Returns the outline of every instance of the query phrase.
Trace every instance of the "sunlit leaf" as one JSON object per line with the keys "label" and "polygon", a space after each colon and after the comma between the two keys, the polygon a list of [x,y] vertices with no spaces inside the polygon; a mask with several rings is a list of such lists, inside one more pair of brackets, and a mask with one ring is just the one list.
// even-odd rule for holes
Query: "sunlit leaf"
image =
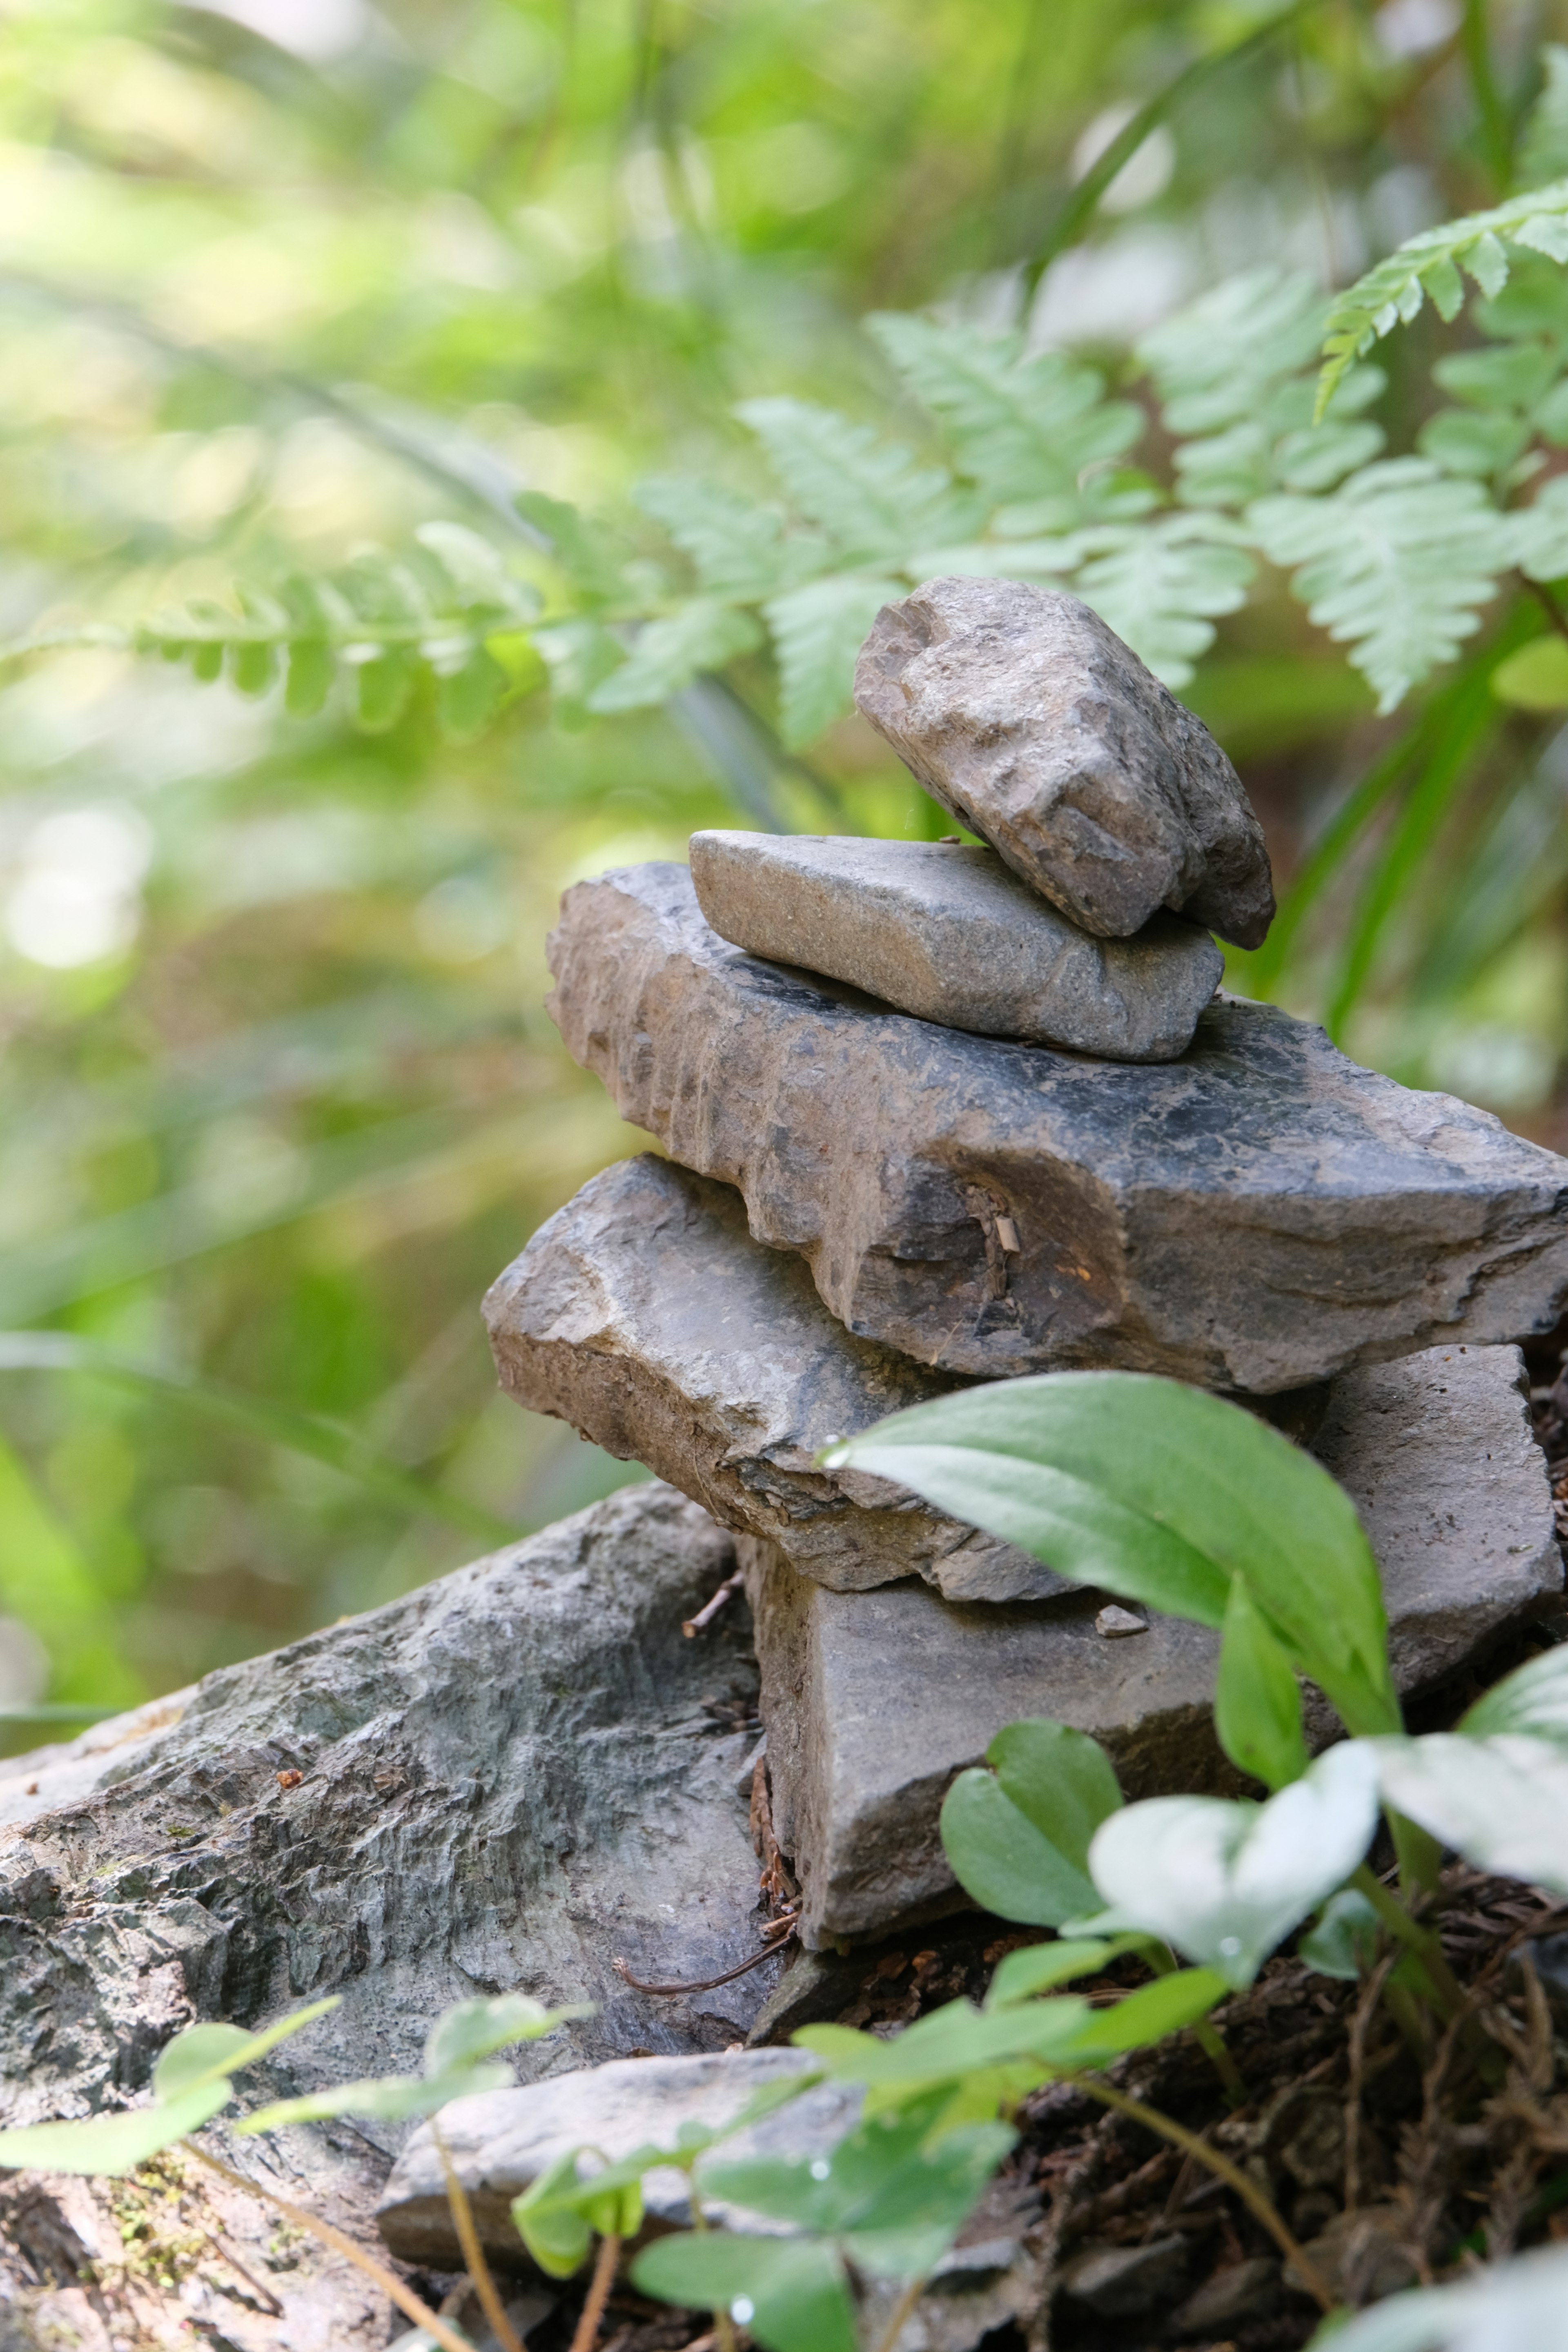
{"label": "sunlit leaf", "polygon": [[1568,1896],[1568,1754],[1558,1741],[1505,1732],[1479,1737],[1458,1733],[1365,1743],[1375,1750],[1385,1801],[1477,1868],[1504,1874]]}
{"label": "sunlit leaf", "polygon": [[153,2084],[155,2095],[162,2099],[178,2095],[200,2083],[215,2081],[250,2066],[304,2028],[341,2006],[341,1996],[331,1996],[282,2018],[268,2028],[252,2032],[227,2023],[201,2023],[186,2029],[166,2044],[153,2070]]}
{"label": "sunlit leaf", "polygon": [[631,2280],[639,2292],[687,2308],[726,2310],[768,2352],[857,2352],[854,2317],[841,2260],[831,2247],[808,2241],[766,2239],[712,2232],[666,2236],[643,2251],[632,2265]]}
{"label": "sunlit leaf", "polygon": [[1568,1645],[1558,1645],[1547,1650],[1507,1675],[1470,1706],[1457,1727],[1458,1732],[1476,1738],[1502,1734],[1530,1736],[1568,1748]]}
{"label": "sunlit leaf", "polygon": [[201,2126],[226,2105],[234,2093],[227,2078],[199,2083],[172,2099],[132,2112],[0,2131],[0,2168],[27,2168],[89,2176],[122,2176]]}

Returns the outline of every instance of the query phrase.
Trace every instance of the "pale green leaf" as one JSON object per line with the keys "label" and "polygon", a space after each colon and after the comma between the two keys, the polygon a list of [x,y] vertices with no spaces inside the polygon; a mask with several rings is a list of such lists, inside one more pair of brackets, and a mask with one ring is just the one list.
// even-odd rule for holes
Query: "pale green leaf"
{"label": "pale green leaf", "polygon": [[299,2032],[340,2006],[341,1996],[331,1996],[285,2016],[271,2026],[254,2032],[226,2023],[201,2023],[186,2029],[166,2044],[153,2070],[153,2087],[157,2098],[171,2098],[202,2083],[216,2081],[252,2065]]}
{"label": "pale green leaf", "polygon": [[1164,426],[1175,436],[1211,433],[1257,418],[1277,383],[1311,362],[1319,344],[1325,311],[1324,299],[1306,272],[1288,274],[1267,265],[1226,280],[1143,336],[1136,354],[1153,377],[1162,399]]}
{"label": "pale green leaf", "polygon": [[666,2236],[643,2251],[632,2266],[631,2280],[639,2292],[686,2308],[726,2310],[768,2352],[856,2352],[856,2324],[841,2261],[833,2248],[808,2240],[752,2238],[712,2231]]}
{"label": "pale green leaf", "polygon": [[1277,1790],[1305,1773],[1309,1760],[1303,1735],[1301,1693],[1290,1662],[1250,1594],[1244,1577],[1232,1580],[1223,1630],[1215,1705],[1215,1728],[1226,1753],[1238,1768]]}
{"label": "pale green leaf", "polygon": [[1098,1974],[1125,1950],[1137,1948],[1138,1939],[1132,1937],[1056,1940],[1028,1947],[1005,1955],[995,1969],[984,2000],[987,2010],[1009,2007],[1083,1976]]}
{"label": "pale green leaf", "polygon": [[226,2105],[234,2093],[227,2078],[199,2083],[171,2100],[128,2113],[102,2116],[77,2121],[35,2125],[0,2133],[0,2168],[26,2168],[89,2176],[122,2176],[201,2126]]}
{"label": "pale green leaf", "polygon": [[1097,1826],[1122,1801],[1115,1773],[1103,1750],[1088,1736],[1047,1718],[1011,1724],[996,1736],[986,1751],[991,1771],[974,1769],[960,1774],[944,1801],[941,1820],[942,1843],[959,1882],[975,1900],[999,1916],[1053,1927],[1082,1911],[1094,1896],[1087,1867],[1088,1846]]}
{"label": "pale green leaf", "polygon": [[1461,1717],[1457,1729],[1467,1736],[1479,1738],[1500,1734],[1521,1735],[1543,1739],[1568,1748],[1568,1645],[1558,1645],[1527,1662],[1487,1691]]}
{"label": "pale green leaf", "polygon": [[1075,590],[1168,686],[1176,688],[1190,680],[1195,663],[1214,640],[1213,618],[1241,607],[1255,570],[1254,560],[1225,517],[1203,513],[1175,513],[1151,522],[1093,534],[1102,551],[1092,555],[1074,582]]}
{"label": "pale green leaf", "polygon": [[1512,465],[1529,443],[1530,430],[1524,419],[1501,412],[1479,413],[1470,410],[1445,409],[1426,420],[1417,436],[1417,446],[1424,456],[1432,459],[1448,474],[1484,479]]}
{"label": "pale green leaf", "polygon": [[1379,1768],[1373,1743],[1356,1741],[1331,1749],[1306,1774],[1260,1807],[1193,1796],[1156,1799],[1125,1808],[1102,1824],[1090,1848],[1090,1874],[1120,1925],[1159,1937],[1237,1987],[1247,1986],[1279,1943],[1358,1866],[1364,1855],[1377,1822]]}
{"label": "pale green leaf", "polygon": [[774,599],[764,608],[781,674],[781,731],[790,747],[805,745],[852,708],[851,687],[858,653],[883,604],[901,599],[905,590],[897,580],[850,574],[822,579]]}
{"label": "pale green leaf", "polygon": [[1530,505],[1511,511],[1501,521],[1508,554],[1527,577],[1550,582],[1568,575],[1568,477],[1556,476],[1544,484]]}
{"label": "pale green leaf", "polygon": [[359,2080],[292,2099],[277,2102],[254,2112],[235,2126],[238,2135],[247,2136],[287,2126],[350,2115],[390,2122],[432,2115],[455,2098],[511,2086],[514,2079],[510,2068],[499,2063],[455,2067],[440,2076],[394,2076]]}
{"label": "pale green leaf", "polygon": [[700,674],[721,668],[729,661],[761,643],[761,630],[748,612],[710,599],[697,599],[672,614],[643,625],[626,660],[587,696],[587,709],[600,716],[661,704]]}
{"label": "pale green leaf", "polygon": [[1462,2281],[1444,2287],[1418,2289],[1392,2296],[1312,2339],[1314,2346],[1338,2352],[1562,2352],[1568,2338],[1568,2249],[1552,2246],[1480,2270]]}
{"label": "pale green leaf", "polygon": [[797,509],[826,534],[845,559],[862,560],[895,556],[917,545],[965,537],[979,520],[981,510],[973,499],[957,492],[944,470],[921,467],[906,448],[879,441],[875,429],[809,403],[775,396],[744,402],[736,413],[761,438],[780,480]]}
{"label": "pale green leaf", "polygon": [[1506,1874],[1568,1896],[1568,1752],[1555,1740],[1509,1733],[1482,1736],[1442,1734],[1410,1739],[1385,1738],[1368,1743],[1376,1752],[1385,1801],[1479,1869]]}
{"label": "pale green leaf", "polygon": [[535,2041],[554,2031],[563,2021],[594,2014],[592,2007],[580,2004],[551,2009],[526,1994],[515,1992],[462,2001],[447,2010],[431,2028],[425,2044],[424,2061],[426,2075],[442,2077],[459,2066],[475,2063],[517,2042]]}
{"label": "pale green leaf", "polygon": [[779,509],[752,503],[706,478],[662,474],[641,481],[635,493],[638,506],[660,523],[695,566],[702,589],[711,597],[740,602],[758,601],[821,570],[827,552],[825,541],[801,533],[786,539]]}
{"label": "pale green leaf", "polygon": [[1376,1950],[1380,1925],[1376,1910],[1365,1895],[1353,1887],[1340,1890],[1331,1897],[1312,1928],[1299,1939],[1297,1949],[1300,1958],[1314,1970],[1340,1980],[1354,1981],[1370,1968]]}

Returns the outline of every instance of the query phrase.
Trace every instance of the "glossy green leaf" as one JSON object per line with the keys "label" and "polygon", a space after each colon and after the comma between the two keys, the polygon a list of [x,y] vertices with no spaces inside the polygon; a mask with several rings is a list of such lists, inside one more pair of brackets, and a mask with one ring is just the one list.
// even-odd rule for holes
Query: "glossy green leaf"
{"label": "glossy green leaf", "polygon": [[1298,1940],[1298,1956],[1315,1971],[1341,1980],[1354,1981],[1367,1970],[1375,1956],[1380,1922],[1372,1903],[1355,1888],[1343,1888],[1331,1897],[1312,1927]]}
{"label": "glossy green leaf", "polygon": [[1224,1623],[1215,1702],[1215,1728],[1226,1753],[1238,1768],[1276,1790],[1301,1776],[1308,1768],[1300,1686],[1289,1658],[1252,1599],[1243,1576],[1233,1580]]}
{"label": "glossy green leaf", "polygon": [[1479,1870],[1498,1872],[1568,1896],[1568,1754],[1558,1741],[1510,1733],[1478,1736],[1458,1733],[1365,1743],[1375,1751],[1385,1801]]}
{"label": "glossy green leaf", "polygon": [[712,2232],[666,2236],[643,2251],[632,2265],[631,2283],[640,2293],[688,2308],[725,2310],[768,2352],[857,2352],[854,2315],[841,2260],[831,2247],[809,2241],[752,2238]]}
{"label": "glossy green leaf", "polygon": [[1260,1807],[1199,1797],[1156,1799],[1128,1807],[1105,1822],[1089,1852],[1092,1874],[1120,1926],[1142,1929],[1215,1970],[1232,1986],[1247,1986],[1282,1938],[1348,1877],[1363,1859],[1375,1827],[1378,1806],[1378,1748],[1417,1743],[1348,1742],[1321,1757],[1306,1774]]}
{"label": "glossy green leaf", "polygon": [[82,2120],[36,2125],[0,2132],[0,2168],[27,2168],[89,2176],[122,2176],[194,2131],[217,2114],[233,2096],[232,2084],[226,2078],[196,2084],[173,2099],[128,2113],[102,2116]]}
{"label": "glossy green leaf", "polygon": [[276,2047],[341,2005],[341,1996],[331,1996],[288,2015],[256,2033],[226,2023],[202,2023],[186,2029],[166,2044],[153,2070],[153,2086],[156,2098],[170,2099],[202,2083],[216,2081],[254,2064]]}
{"label": "glossy green leaf", "polygon": [[1352,1732],[1393,1731],[1401,1720],[1386,1655],[1386,1622],[1376,1563],[1350,1499],[1312,1458],[1250,1412],[1195,1388],[1143,1374],[1092,1372],[1047,1375],[984,1386],[906,1411],[825,1452],[829,1465],[859,1467],[908,1486],[954,1516],[1016,1543],[1063,1573],[1163,1611],[1216,1627],[1223,1624],[1232,1578],[1244,1575],[1250,1595],[1295,1666],[1323,1688]]}
{"label": "glossy green leaf", "polygon": [[1568,1645],[1559,1645],[1542,1653],[1502,1679],[1476,1701],[1460,1719],[1457,1731],[1473,1738],[1510,1733],[1542,1739],[1568,1748]]}

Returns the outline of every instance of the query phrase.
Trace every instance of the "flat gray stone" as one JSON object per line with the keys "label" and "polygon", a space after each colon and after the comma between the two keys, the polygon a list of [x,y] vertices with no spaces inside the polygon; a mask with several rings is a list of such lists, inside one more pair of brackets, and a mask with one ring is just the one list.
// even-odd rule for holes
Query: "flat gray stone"
{"label": "flat gray stone", "polygon": [[1043,900],[991,850],[952,845],[712,831],[691,835],[690,871],[701,911],[718,935],[746,951],[837,979],[921,1019],[990,1036],[1016,1037],[1125,1062],[1168,1061],[1184,1053],[1223,972],[1223,956],[1205,930],[1169,914],[1156,913],[1132,939],[1097,939]]}
{"label": "flat gray stone", "polygon": [[604,1171],[545,1223],[488,1294],[484,1310],[503,1385],[522,1407],[560,1417],[617,1457],[642,1461],[731,1528],[774,1538],[799,1570],[841,1591],[861,1590],[916,1573],[953,1599],[1039,1598],[1067,1589],[1062,1579],[1017,1549],[943,1516],[905,1490],[863,1474],[818,1471],[812,1457],[835,1436],[858,1433],[887,1414],[963,1385],[869,1340],[852,1338],[826,1310],[800,1257],[751,1241],[741,1195],[649,1153]]}
{"label": "flat gray stone", "polygon": [[[1138,1638],[1106,1642],[1095,1629],[1102,1595],[1083,1591],[1050,1603],[958,1607],[912,1581],[862,1594],[836,1593],[795,1573],[778,1548],[743,1537],[738,1545],[753,1604],[775,1827],[803,1885],[805,1943],[868,1939],[937,1916],[961,1902],[939,1841],[938,1818],[945,1790],[1007,1721],[1051,1716],[1097,1737],[1112,1754],[1129,1796],[1236,1785],[1213,1737],[1211,1711],[1219,1637],[1205,1628],[1152,1613]],[[1354,1498],[1382,1568],[1395,1679],[1406,1696],[1437,1684],[1563,1582],[1543,1458],[1531,1435],[1519,1349],[1452,1347],[1346,1375],[1334,1384],[1314,1448]],[[1320,1699],[1308,1717],[1316,1740],[1334,1736],[1334,1719]]]}
{"label": "flat gray stone", "polygon": [[1350,1063],[1315,1029],[1270,1006],[1220,999],[1201,1017],[1193,1046],[1175,1065],[1121,1066],[967,1034],[890,1012],[845,988],[742,955],[704,922],[684,866],[655,865],[623,870],[569,890],[550,951],[557,983],[551,1008],[573,1056],[604,1078],[625,1118],[656,1135],[679,1162],[741,1189],[756,1239],[803,1255],[826,1305],[849,1328],[932,1366],[983,1377],[1100,1364],[1164,1372],[1216,1389],[1265,1392],[1303,1386],[1360,1360],[1397,1356],[1452,1337],[1482,1343],[1551,1326],[1568,1285],[1568,1162],[1508,1133],[1495,1118],[1447,1096],[1413,1092]]}
{"label": "flat gray stone", "polygon": [[[528,2262],[510,2215],[510,2202],[563,2155],[588,2144],[615,2162],[650,2142],[669,2146],[684,2122],[717,2126],[730,2121],[756,2092],[789,2076],[812,2071],[811,2053],[791,2049],[753,2049],[717,2054],[623,2060],[554,2077],[546,2082],[458,2099],[441,2111],[441,2130],[458,2177],[468,2194],[485,2251],[514,2269]],[[421,2126],[401,2152],[376,2210],[383,2241],[399,2259],[443,2270],[463,2267],[445,2190],[441,2163],[428,2126]],[[726,2156],[799,2160],[829,2149],[858,2119],[861,2095],[858,2086],[821,2084],[725,2143]],[[649,2172],[644,2184],[649,2234],[691,2225],[686,2177],[672,2168]],[[715,2200],[711,2216],[722,2221],[725,2210]]]}
{"label": "flat gray stone", "polygon": [[1247,948],[1262,944],[1275,908],[1264,834],[1229,761],[1210,734],[1089,607],[1068,593],[1001,579],[946,578],[931,581],[880,612],[856,665],[855,701],[928,790],[1070,919],[1094,933],[1121,938],[1138,931],[1162,906]]}
{"label": "flat gray stone", "polygon": [[[717,2052],[742,2040],[783,1968],[773,1958],[722,1988],[656,2002],[627,1987],[613,1963],[664,1982],[711,1978],[758,1949],[757,1864],[736,1783],[755,1677],[745,1607],[735,1601],[694,1642],[680,1627],[734,1566],[731,1541],[694,1506],[660,1485],[639,1486],[379,1610],[240,1665],[58,1748],[0,1761],[0,2116],[8,2125],[87,2112],[142,2094],[163,2044],[197,2018],[256,2024],[331,1991],[343,2005],[244,2078],[246,2105],[368,2074],[416,2069],[427,2023],[453,2000],[515,1987],[551,2001],[596,2002],[598,2013],[510,2054],[520,2073],[539,2078],[647,2048],[663,2055]],[[258,2201],[215,2188],[224,2230],[287,2307],[282,2322],[215,2290],[209,2306],[170,2298],[170,2326],[205,2315],[241,2352],[384,2347],[389,2332],[385,2299],[332,2256],[268,2267],[276,2216]],[[374,2243],[370,2213],[406,2128],[363,2121],[232,2143],[231,2160]],[[51,2184],[89,2253],[121,2259],[108,2184]],[[34,2292],[12,2261],[4,2200],[20,2182],[0,2185],[0,2302]]]}

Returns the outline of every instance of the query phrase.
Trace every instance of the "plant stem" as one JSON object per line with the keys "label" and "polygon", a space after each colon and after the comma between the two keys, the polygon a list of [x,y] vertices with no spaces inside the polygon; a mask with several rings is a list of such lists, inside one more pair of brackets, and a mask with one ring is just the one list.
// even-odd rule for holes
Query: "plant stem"
{"label": "plant stem", "polygon": [[524,2347],[513,2329],[486,2260],[467,2194],[451,2161],[449,2152],[435,2120],[431,2119],[431,2134],[442,2166],[447,2200],[468,2273],[483,2310],[503,2352],[524,2352]]}
{"label": "plant stem", "polygon": [[922,2276],[910,2281],[900,2296],[877,2347],[877,2352],[895,2352],[898,2341],[927,2284],[927,2276]]}
{"label": "plant stem", "polygon": [[1117,2090],[1098,2077],[1075,2074],[1063,2075],[1089,2095],[1172,2142],[1210,2169],[1238,2195],[1274,2240],[1308,2290],[1327,2314],[1336,2308],[1334,2298],[1321,2273],[1297,2241],[1268,2195],[1246,2173],[1202,2138],[1161,2112]]}
{"label": "plant stem", "polygon": [[180,2143],[184,2150],[232,2186],[266,2200],[290,2221],[346,2258],[380,2287],[414,2324],[425,2329],[446,2352],[473,2352],[469,2343],[422,2301],[420,2297],[333,2225],[287,2200],[268,2187],[238,2172],[187,2139]]}
{"label": "plant stem", "polygon": [[1221,2034],[1207,2020],[1200,2020],[1194,2028],[1194,2038],[1214,2064],[1231,2104],[1237,2107],[1247,2105],[1249,2094],[1236,2062]]}
{"label": "plant stem", "polygon": [[[692,2225],[695,2231],[705,2233],[710,2226],[697,2189],[693,2159],[692,2165],[687,2169],[688,2189]],[[715,2324],[714,2333],[721,2352],[737,2352],[737,2344],[732,2319],[727,2310],[715,2308],[712,2314]]]}
{"label": "plant stem", "polygon": [[609,2235],[602,2239],[590,2286],[569,2352],[593,2352],[597,2340],[599,2326],[614,2280],[621,2245],[619,2236]]}
{"label": "plant stem", "polygon": [[1427,1976],[1439,2008],[1450,2018],[1463,2010],[1467,1997],[1443,1955],[1436,1934],[1420,1926],[1396,1895],[1382,1885],[1367,1864],[1362,1864],[1350,1883],[1365,1896],[1392,1937],[1415,1956]]}

